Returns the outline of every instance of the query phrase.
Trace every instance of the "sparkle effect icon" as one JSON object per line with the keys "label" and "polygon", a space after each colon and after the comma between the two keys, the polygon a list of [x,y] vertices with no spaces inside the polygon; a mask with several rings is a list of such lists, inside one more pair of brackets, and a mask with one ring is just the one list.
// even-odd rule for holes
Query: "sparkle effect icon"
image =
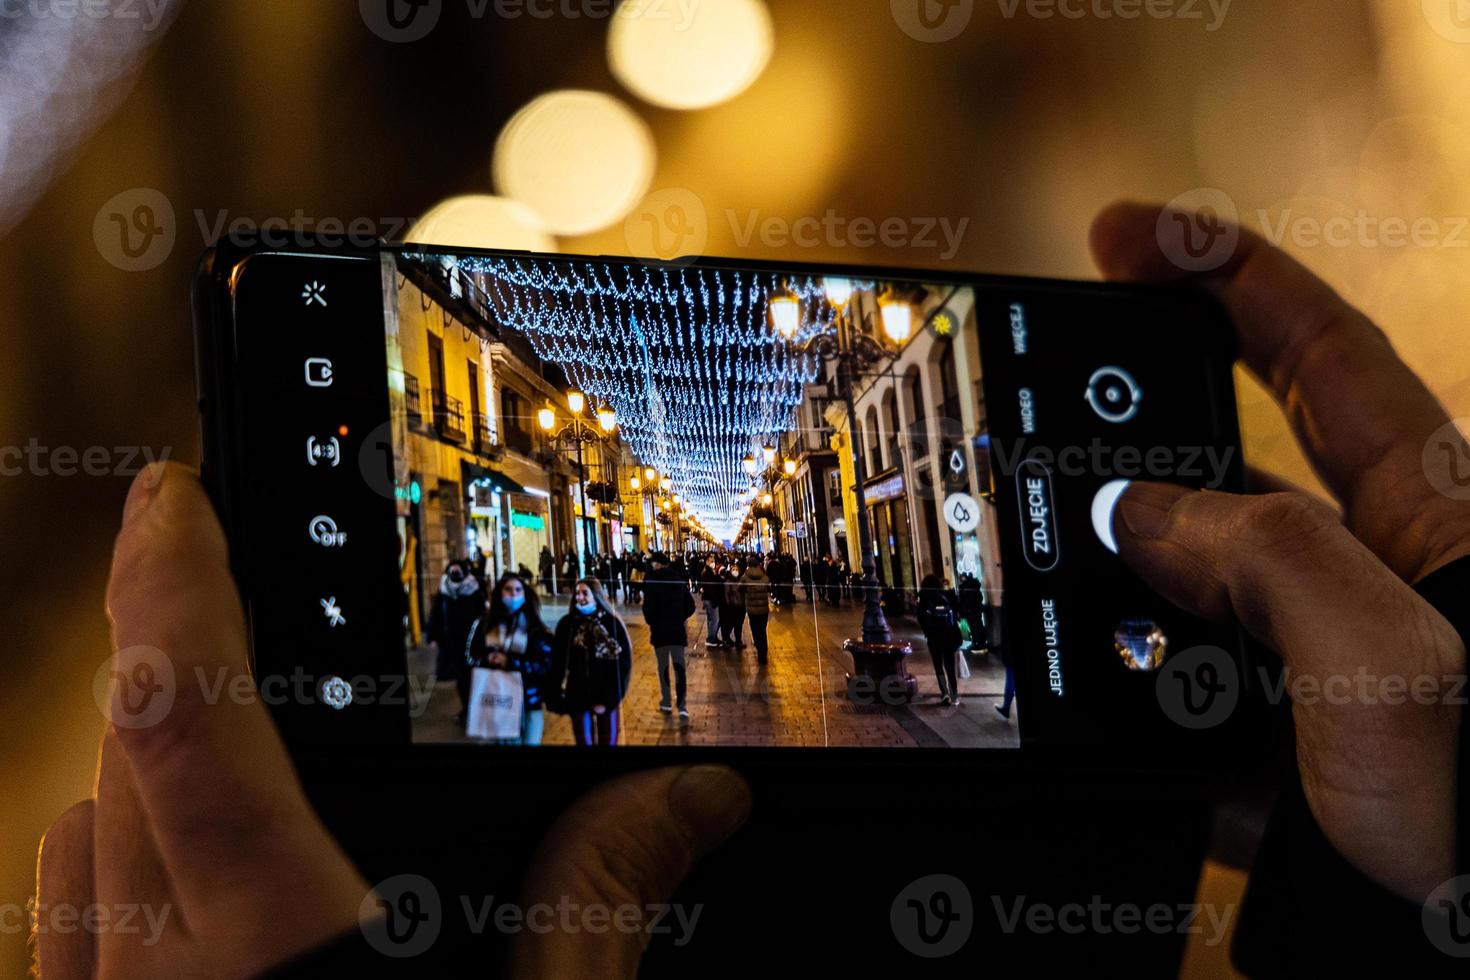
{"label": "sparkle effect icon", "polygon": [[313,281],[305,285],[302,295],[303,303],[308,307],[315,303],[324,308],[328,306],[325,296],[326,286],[318,281]]}

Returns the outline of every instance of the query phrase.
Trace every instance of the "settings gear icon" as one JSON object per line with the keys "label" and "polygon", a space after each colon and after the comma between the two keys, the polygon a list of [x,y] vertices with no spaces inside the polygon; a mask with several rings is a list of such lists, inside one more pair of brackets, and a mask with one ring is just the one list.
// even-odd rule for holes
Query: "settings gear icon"
{"label": "settings gear icon", "polygon": [[338,676],[329,676],[322,681],[320,692],[321,700],[330,707],[340,711],[352,703],[353,699],[352,686]]}

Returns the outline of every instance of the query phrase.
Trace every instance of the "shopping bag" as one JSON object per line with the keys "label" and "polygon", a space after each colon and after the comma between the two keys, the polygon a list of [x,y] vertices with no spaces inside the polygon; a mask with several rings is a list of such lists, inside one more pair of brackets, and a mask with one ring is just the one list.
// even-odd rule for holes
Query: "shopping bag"
{"label": "shopping bag", "polygon": [[958,650],[955,655],[957,660],[957,669],[958,677],[962,679],[969,679],[971,676],[971,669],[964,650]]}
{"label": "shopping bag", "polygon": [[466,733],[471,738],[490,740],[518,740],[521,736],[524,705],[524,690],[522,678],[518,672],[475,667],[473,673]]}

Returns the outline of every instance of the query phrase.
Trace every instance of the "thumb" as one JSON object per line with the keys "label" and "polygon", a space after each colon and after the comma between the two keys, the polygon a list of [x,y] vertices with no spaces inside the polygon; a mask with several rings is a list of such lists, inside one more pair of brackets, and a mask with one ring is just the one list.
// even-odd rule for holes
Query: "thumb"
{"label": "thumb", "polygon": [[108,709],[166,875],[196,938],[235,939],[243,956],[258,958],[297,952],[354,926],[365,886],[306,802],[280,737],[248,679],[244,619],[229,569],[225,537],[196,477],[181,466],[150,467],[133,485],[116,545],[108,597],[116,651]]}
{"label": "thumb", "polygon": [[[1464,673],[1465,650],[1452,626],[1347,530],[1327,504],[1298,492],[1243,497],[1140,482],[1122,496],[1114,523],[1121,556],[1151,587],[1186,610],[1210,619],[1235,619],[1258,640],[1279,653],[1286,669],[1284,692],[1291,697],[1303,786],[1320,825],[1342,854],[1380,882],[1417,901],[1445,879],[1452,865],[1456,744],[1459,728],[1456,678]],[[1402,844],[1406,814],[1419,814],[1417,825],[1433,824],[1406,858]],[[1434,692],[1419,686],[1432,679]]]}
{"label": "thumb", "polygon": [[749,788],[738,774],[725,767],[701,766],[637,773],[610,781],[585,795],[557,821],[534,860],[524,888],[522,905],[526,926],[512,946],[510,975],[535,978],[635,977],[648,938],[649,906],[664,904],[702,856],[723,842],[744,823],[751,805]]}

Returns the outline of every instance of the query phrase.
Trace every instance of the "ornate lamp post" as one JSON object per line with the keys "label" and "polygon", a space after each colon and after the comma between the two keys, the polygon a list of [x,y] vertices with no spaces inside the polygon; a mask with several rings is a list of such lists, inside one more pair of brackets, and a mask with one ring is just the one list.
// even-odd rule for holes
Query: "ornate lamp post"
{"label": "ornate lamp post", "polygon": [[[777,333],[799,351],[835,363],[838,395],[845,407],[853,459],[864,604],[863,641],[869,644],[891,644],[893,635],[881,607],[872,534],[864,489],[868,475],[863,449],[858,445],[855,385],[857,377],[889,356],[891,351],[853,326],[847,311],[855,290],[847,279],[829,278],[824,281],[825,297],[835,312],[833,329],[796,344],[801,321],[800,300],[792,294],[779,294],[771,299],[771,322]],[[912,308],[890,292],[879,299],[884,335],[895,345],[906,342],[912,327]]]}
{"label": "ornate lamp post", "polygon": [[556,412],[549,400],[538,414],[538,422],[554,443],[569,441],[575,444],[579,481],[580,500],[583,525],[578,557],[579,574],[587,575],[588,561],[595,551],[595,543],[592,538],[586,489],[587,477],[584,462],[583,446],[587,443],[600,443],[615,432],[617,423],[616,412],[605,403],[595,411],[595,421],[586,415],[587,401],[582,392],[572,389],[566,396],[570,419],[559,429]]}

